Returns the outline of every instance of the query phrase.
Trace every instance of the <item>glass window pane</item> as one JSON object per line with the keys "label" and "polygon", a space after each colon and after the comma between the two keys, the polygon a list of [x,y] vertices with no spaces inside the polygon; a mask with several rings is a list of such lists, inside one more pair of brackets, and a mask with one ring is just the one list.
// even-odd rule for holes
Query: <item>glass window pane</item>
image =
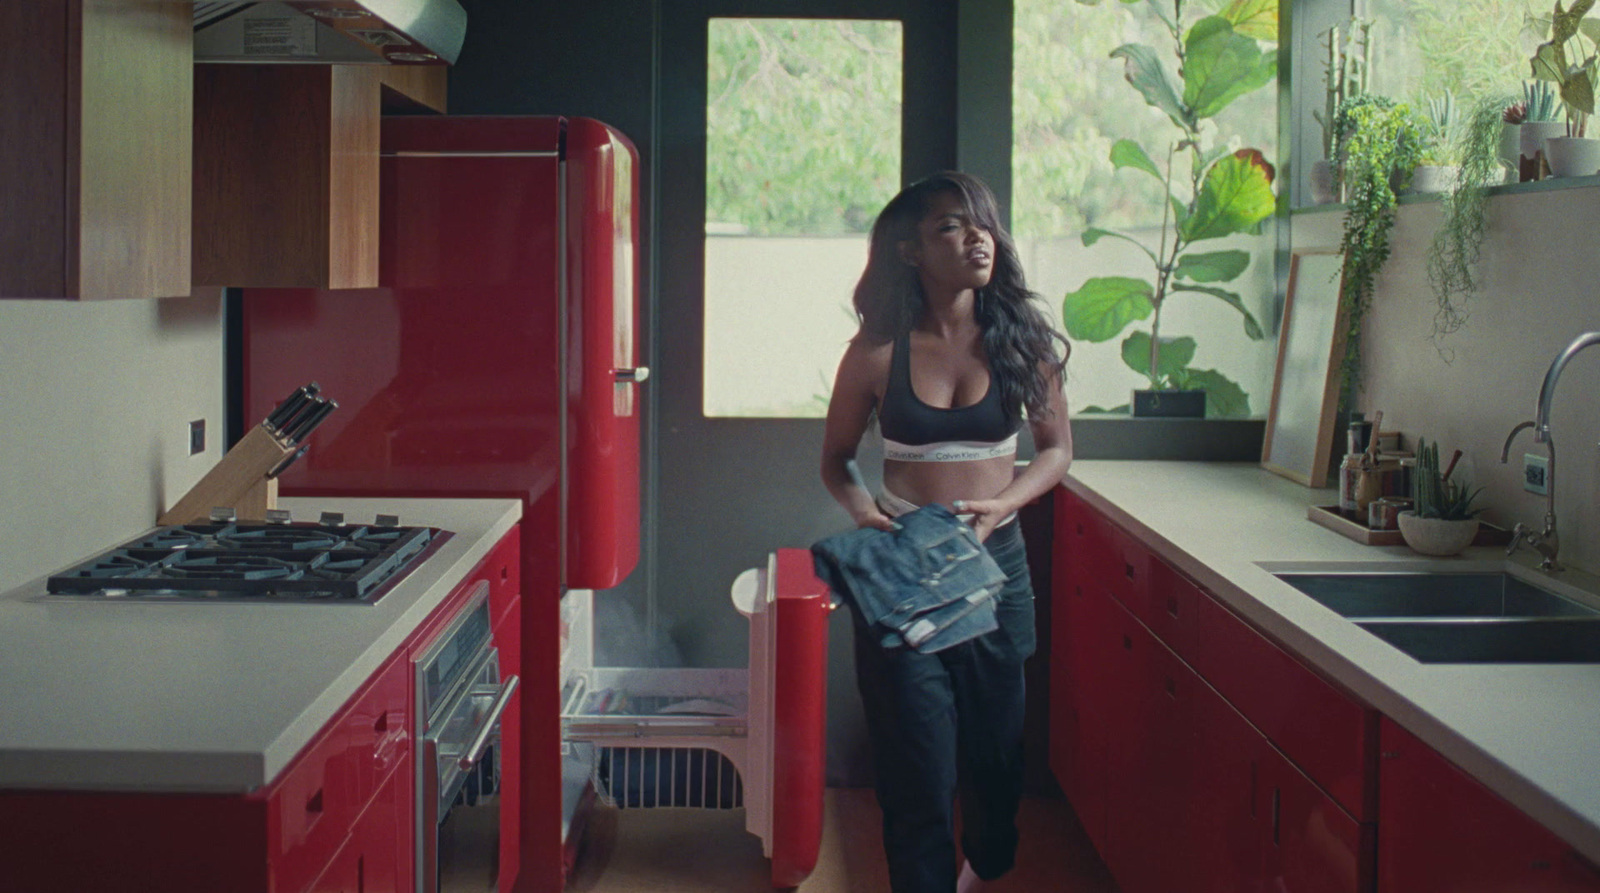
{"label": "glass window pane", "polygon": [[[1158,172],[1173,171],[1171,197],[1185,206],[1193,195],[1190,153],[1178,144],[1183,132],[1126,79],[1124,61],[1109,54],[1128,43],[1148,47],[1180,97],[1184,92],[1166,19],[1176,4],[1078,4],[1047,0],[1015,0],[1013,100],[1013,229],[1032,288],[1042,294],[1064,331],[1063,298],[1093,278],[1124,277],[1156,282],[1156,265],[1145,251],[1171,259],[1172,230],[1163,237],[1163,217],[1172,213],[1162,180],[1145,170],[1112,166],[1112,147],[1123,139],[1138,144]],[[1170,295],[1161,312],[1160,337],[1194,339],[1193,371],[1212,370],[1238,385],[1249,399],[1242,415],[1265,416],[1273,372],[1276,345],[1271,337],[1250,339],[1242,313],[1213,291],[1183,291]],[[1124,361],[1123,344],[1133,333],[1150,333],[1150,319],[1140,316],[1097,341],[1075,336],[1069,370],[1068,402],[1074,412],[1126,408],[1133,390],[1151,385]],[[1201,121],[1201,142],[1206,153],[1252,148],[1276,160],[1276,89],[1270,79]],[[1273,237],[1270,217],[1263,233],[1195,241],[1185,255],[1243,250],[1251,260],[1235,279],[1205,282],[1205,287],[1237,295],[1241,306],[1270,331],[1274,306]],[[1182,31],[1228,4],[1203,0],[1180,2]],[[1106,236],[1085,247],[1082,235],[1091,228],[1113,230],[1132,240]],[[1275,50],[1275,41],[1260,40],[1257,53]]]}
{"label": "glass window pane", "polygon": [[849,295],[866,261],[868,231],[877,212],[899,188],[902,28],[898,21],[719,18],[709,21],[707,107],[704,394],[703,410],[707,417],[823,417],[837,361],[856,326]]}

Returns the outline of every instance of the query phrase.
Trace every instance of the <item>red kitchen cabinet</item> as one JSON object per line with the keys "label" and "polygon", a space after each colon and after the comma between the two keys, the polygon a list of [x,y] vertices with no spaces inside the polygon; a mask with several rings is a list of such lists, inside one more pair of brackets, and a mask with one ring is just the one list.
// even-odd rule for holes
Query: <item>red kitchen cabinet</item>
{"label": "red kitchen cabinet", "polygon": [[[0,891],[38,893],[332,893],[409,890],[413,887],[416,800],[413,725],[413,652],[441,629],[483,583],[488,583],[492,622],[504,673],[519,672],[521,652],[520,532],[514,527],[403,645],[395,651],[271,784],[245,795],[0,790]],[[516,880],[520,778],[515,757],[520,747],[519,704],[515,694],[502,721],[501,893],[509,893]]]}
{"label": "red kitchen cabinet", "polygon": [[1377,893],[1589,893],[1600,890],[1600,871],[1545,828],[1481,784],[1386,716],[1382,721],[1377,834]]}
{"label": "red kitchen cabinet", "polygon": [[[1051,766],[1124,893],[1355,892],[1370,889],[1372,832],[1302,772],[1200,666],[1223,665],[1222,679],[1251,696],[1279,673],[1292,695],[1307,690],[1301,677],[1284,669],[1277,656],[1288,657],[1230,613],[1220,642],[1207,637],[1223,621],[1210,610],[1222,608],[1211,597],[1159,559],[1080,500],[1058,490],[1056,545],[1066,560],[1054,583],[1052,673]],[[1263,652],[1268,658],[1253,671],[1268,678],[1251,688],[1236,679]],[[1362,709],[1345,698],[1357,715],[1356,729],[1366,728]],[[1306,704],[1319,710],[1324,704],[1313,696]]]}
{"label": "red kitchen cabinet", "polygon": [[[520,760],[523,738],[522,715],[523,692],[519,686],[501,719],[499,828],[499,893],[511,893],[520,872],[523,790]],[[502,677],[522,673],[521,577],[520,538],[513,534],[506,537],[487,558],[485,574],[489,580],[493,639],[498,650]]]}
{"label": "red kitchen cabinet", "polygon": [[1108,742],[1106,713],[1109,705],[1106,686],[1109,653],[1106,649],[1109,601],[1093,592],[1103,548],[1092,512],[1062,489],[1056,494],[1052,591],[1049,730],[1051,767],[1091,840],[1103,853],[1105,849]]}
{"label": "red kitchen cabinet", "polygon": [[411,763],[408,755],[398,763],[352,827],[349,835],[321,876],[307,889],[305,893],[385,893],[412,889],[410,822],[405,818],[411,807]]}

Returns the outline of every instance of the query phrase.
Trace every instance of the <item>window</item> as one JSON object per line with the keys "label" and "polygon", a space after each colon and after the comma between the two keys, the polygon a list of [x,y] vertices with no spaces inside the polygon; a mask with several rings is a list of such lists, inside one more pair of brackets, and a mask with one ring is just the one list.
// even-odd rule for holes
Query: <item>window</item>
{"label": "window", "polygon": [[[1064,296],[1092,277],[1120,276],[1154,280],[1154,264],[1136,245],[1106,237],[1085,248],[1081,235],[1091,227],[1120,231],[1156,251],[1167,204],[1161,184],[1145,172],[1113,168],[1109,154],[1119,139],[1133,139],[1160,168],[1179,129],[1124,79],[1125,63],[1109,53],[1128,42],[1152,47],[1174,81],[1173,39],[1161,16],[1170,16],[1173,4],[1105,3],[1094,6],[1050,0],[1016,0],[1014,34],[1013,229],[1032,288],[1043,296],[1060,325]],[[1193,337],[1197,348],[1190,368],[1213,369],[1241,387],[1248,401],[1236,414],[1265,416],[1274,369],[1275,347],[1270,330],[1274,302],[1273,237],[1270,217],[1263,233],[1198,242],[1196,251],[1236,249],[1248,252],[1251,261],[1239,277],[1223,284],[1268,331],[1257,341],[1247,336],[1242,315],[1212,295],[1187,291],[1170,297],[1162,312],[1161,337]],[[1074,339],[1068,386],[1069,403],[1074,413],[1127,407],[1133,389],[1148,387],[1148,381],[1123,361],[1123,342],[1130,332],[1150,330],[1146,320],[1101,343]],[[1217,147],[1259,149],[1268,160],[1276,160],[1276,92],[1270,83],[1235,100],[1203,125],[1202,138]],[[1230,4],[1222,0],[1184,0],[1182,29]],[[1173,193],[1187,201],[1187,184]]]}
{"label": "window", "polygon": [[850,20],[718,18],[710,20],[708,38],[704,364],[703,413],[708,417],[823,417],[838,357],[857,328],[849,296],[867,258],[868,232],[878,211],[899,189],[902,30],[899,22]]}

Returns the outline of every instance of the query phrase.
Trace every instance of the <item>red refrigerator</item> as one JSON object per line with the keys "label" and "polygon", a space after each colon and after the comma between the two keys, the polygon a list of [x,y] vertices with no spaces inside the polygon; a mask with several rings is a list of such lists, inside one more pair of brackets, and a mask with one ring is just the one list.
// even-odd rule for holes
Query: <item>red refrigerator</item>
{"label": "red refrigerator", "polygon": [[519,890],[559,891],[563,878],[557,602],[568,588],[603,589],[618,585],[637,563],[639,536],[640,366],[637,340],[638,153],[623,135],[596,120],[558,117],[409,117],[384,119],[381,146],[380,288],[355,290],[247,289],[243,301],[244,418],[262,419],[285,393],[314,378],[341,406],[318,431],[317,445],[281,476],[284,493],[518,498],[524,501],[521,744],[517,806],[502,811],[501,878],[517,878]]}

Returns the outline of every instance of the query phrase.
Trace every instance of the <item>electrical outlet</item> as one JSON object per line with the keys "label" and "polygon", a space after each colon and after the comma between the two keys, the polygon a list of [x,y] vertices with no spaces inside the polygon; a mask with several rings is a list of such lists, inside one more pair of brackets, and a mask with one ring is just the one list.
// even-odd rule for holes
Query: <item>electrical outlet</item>
{"label": "electrical outlet", "polygon": [[190,455],[197,455],[204,452],[206,447],[206,424],[204,419],[200,419],[189,422],[189,445]]}
{"label": "electrical outlet", "polygon": [[1525,454],[1523,458],[1523,488],[1529,492],[1541,495],[1548,495],[1548,461],[1547,457],[1530,454]]}

